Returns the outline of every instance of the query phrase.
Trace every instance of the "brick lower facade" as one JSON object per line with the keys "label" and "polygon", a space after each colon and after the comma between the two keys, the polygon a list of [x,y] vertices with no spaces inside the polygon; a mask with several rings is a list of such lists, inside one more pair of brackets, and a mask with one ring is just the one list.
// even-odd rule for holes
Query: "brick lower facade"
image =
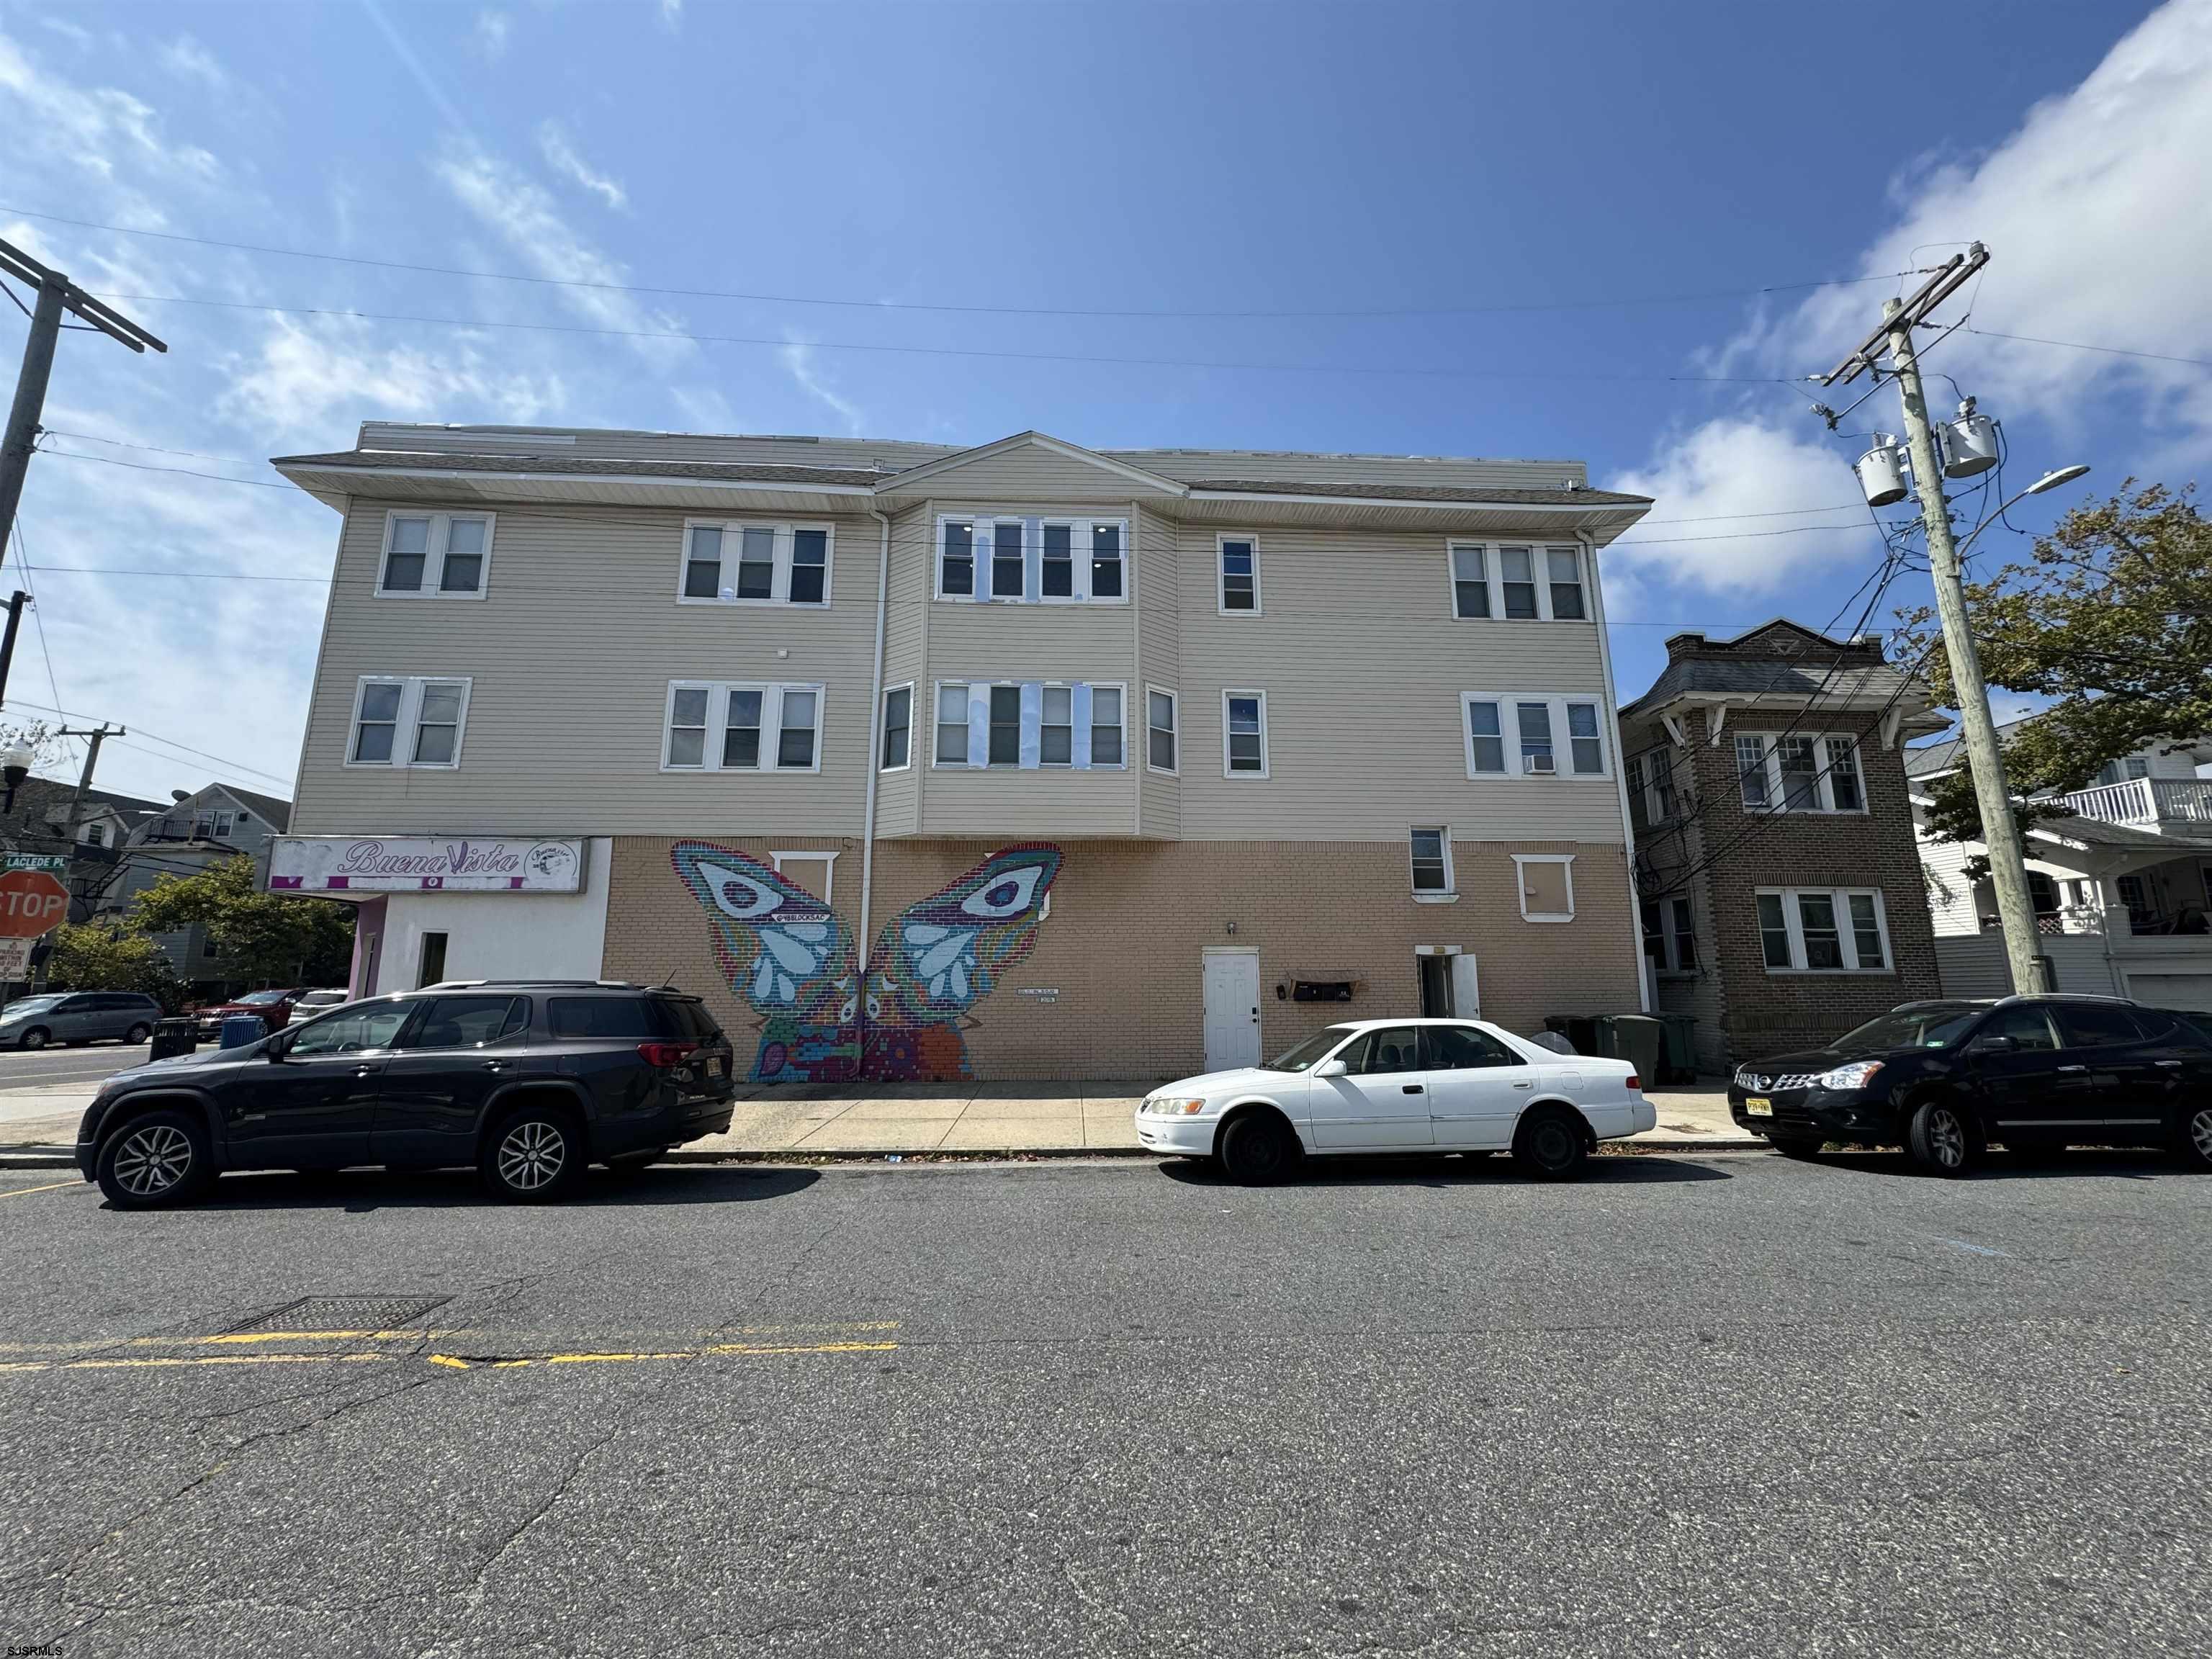
{"label": "brick lower facade", "polygon": [[[1482,1017],[1518,1031],[1537,1031],[1548,1013],[1633,1012],[1639,994],[1624,849],[1618,844],[1455,842],[1455,902],[1415,902],[1405,844],[1071,841],[1054,843],[1060,858],[1033,940],[961,1023],[968,1063],[978,1080],[1095,1077],[1170,1078],[1205,1070],[1203,964],[1207,948],[1247,948],[1258,953],[1261,1053],[1271,1055],[1332,1021],[1419,1014],[1419,947],[1455,947],[1477,959]],[[738,1044],[741,1066],[762,1018],[732,987],[708,909],[672,868],[672,838],[625,836],[613,842],[603,972],[612,977],[673,981],[704,995]],[[878,843],[870,927],[878,934],[1005,844],[983,840],[896,840]],[[835,851],[829,906],[852,937],[859,927],[861,853],[859,840],[699,836],[766,862],[774,852]],[[1568,922],[1530,922],[1521,917],[1513,854],[1572,854],[1575,916]],[[1309,1003],[1287,1000],[1291,976],[1356,978],[1352,1002]],[[794,866],[792,878],[815,892],[820,864]]]}

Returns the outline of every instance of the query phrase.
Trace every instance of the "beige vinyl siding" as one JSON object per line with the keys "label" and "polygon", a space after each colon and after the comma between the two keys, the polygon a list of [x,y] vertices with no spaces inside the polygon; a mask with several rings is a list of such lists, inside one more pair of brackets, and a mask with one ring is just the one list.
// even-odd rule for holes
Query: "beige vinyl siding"
{"label": "beige vinyl siding", "polygon": [[[678,605],[683,513],[500,507],[483,600],[380,599],[373,596],[387,503],[357,499],[341,538],[328,627],[311,714],[294,828],[303,832],[665,833],[672,825],[706,832],[859,834],[863,814],[878,525],[870,518],[836,517],[830,609]],[[672,774],[660,771],[663,725],[670,679],[826,684],[817,773]],[[362,675],[456,676],[471,680],[459,767],[452,770],[343,766],[356,684]]]}
{"label": "beige vinyl siding", "polygon": [[1475,492],[1484,487],[1559,489],[1571,478],[1577,485],[1587,482],[1584,463],[1569,460],[1342,455],[1224,451],[1138,450],[1099,452],[1145,471],[1182,481],[1230,480],[1361,483],[1398,485],[1464,486]]}
{"label": "beige vinyl siding", "polygon": [[[1137,591],[1139,611],[1140,683],[1132,688],[1132,763],[1137,768],[1141,799],[1140,831],[1146,837],[1176,838],[1182,834],[1181,778],[1150,771],[1147,689],[1153,686],[1178,693],[1178,726],[1182,726],[1179,678],[1182,628],[1176,526],[1153,512],[1142,513],[1134,538],[1138,550]],[[1187,763],[1181,730],[1177,733],[1179,773]]]}
{"label": "beige vinyl siding", "polygon": [[[1597,702],[1609,769],[1615,767],[1597,628],[1591,622],[1468,622],[1451,617],[1443,538],[1280,528],[1259,537],[1263,615],[1221,617],[1216,608],[1216,536],[1212,527],[1184,526],[1179,539],[1182,716],[1182,834],[1185,839],[1384,840],[1403,836],[1413,823],[1447,823],[1456,837],[1498,840],[1534,838],[1622,843],[1619,798],[1613,778],[1468,778],[1461,699],[1468,691],[1577,696]],[[1222,692],[1228,688],[1266,690],[1268,777],[1223,777]]]}
{"label": "beige vinyl siding", "polygon": [[933,581],[930,541],[931,508],[927,501],[893,516],[888,599],[886,608],[884,685],[888,688],[911,683],[915,689],[911,748],[913,763],[905,771],[882,775],[878,785],[878,822],[879,835],[909,835],[915,830],[923,777],[929,761],[933,708],[927,662],[927,627]]}
{"label": "beige vinyl siding", "polygon": [[1120,471],[1036,446],[1026,446],[946,468],[917,484],[946,498],[956,495],[964,500],[986,499],[995,502],[1116,500],[1126,503],[1133,491],[1150,488]]}
{"label": "beige vinyl siding", "polygon": [[1131,830],[1131,795],[1127,772],[1118,769],[951,768],[935,769],[929,781],[925,830],[928,836],[975,835],[1127,837]]}

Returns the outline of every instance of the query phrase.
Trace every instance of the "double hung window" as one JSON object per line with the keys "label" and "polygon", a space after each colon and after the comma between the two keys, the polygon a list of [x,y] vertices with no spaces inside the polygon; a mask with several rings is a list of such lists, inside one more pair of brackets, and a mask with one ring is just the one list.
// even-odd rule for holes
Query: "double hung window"
{"label": "double hung window", "polygon": [[936,688],[933,763],[939,768],[1067,769],[1119,769],[1125,765],[1124,687],[1066,682],[939,682]]}
{"label": "double hung window", "polygon": [[1760,890],[1754,896],[1764,961],[1770,972],[1887,972],[1891,968],[1883,895],[1877,890],[1776,889]]}
{"label": "double hung window", "polygon": [[1258,614],[1261,609],[1256,540],[1249,537],[1221,537],[1218,543],[1218,607],[1222,614]]}
{"label": "double hung window", "polygon": [[482,598],[484,593],[493,526],[491,514],[412,514],[394,512],[387,515],[376,592],[379,597]]}
{"label": "double hung window", "polygon": [[1469,777],[1602,777],[1608,775],[1602,705],[1593,699],[1489,693],[1468,693],[1462,699],[1467,767]]}
{"label": "double hung window", "polygon": [[1443,826],[1417,828],[1411,830],[1409,844],[1413,891],[1417,897],[1448,896],[1455,892],[1449,829]]}
{"label": "double hung window", "polygon": [[447,768],[458,766],[471,683],[466,678],[365,677],[359,680],[347,764]]}
{"label": "double hung window", "polygon": [[1863,781],[1855,738],[1847,735],[1790,733],[1740,733],[1734,741],[1741,803],[1747,810],[1804,812],[1861,812],[1866,808]]}
{"label": "double hung window", "polygon": [[670,683],[664,732],[664,770],[726,771],[818,771],[823,688],[820,684],[678,681]]}
{"label": "double hung window", "polygon": [[1640,907],[1644,950],[1655,969],[1674,972],[1687,972],[1696,969],[1698,962],[1692,907],[1690,899],[1680,896],[1642,902]]}
{"label": "double hung window", "polygon": [[904,769],[910,764],[914,688],[908,684],[885,690],[879,769],[886,772]]}
{"label": "double hung window", "polygon": [[825,606],[828,603],[833,538],[829,526],[730,520],[690,520],[685,525],[678,598],[680,603]]}
{"label": "double hung window", "polygon": [[1461,619],[1501,619],[1513,621],[1589,621],[1591,616],[1582,549],[1579,545],[1537,546],[1455,541],[1447,543],[1447,559],[1452,593],[1452,616]]}
{"label": "double hung window", "polygon": [[1151,770],[1174,775],[1178,770],[1177,747],[1177,694],[1158,688],[1147,688],[1147,764]]}
{"label": "double hung window", "polygon": [[938,599],[991,603],[1122,603],[1127,593],[1123,520],[962,515],[940,517],[937,522],[935,595]]}
{"label": "double hung window", "polygon": [[1259,690],[1227,690],[1223,693],[1224,776],[1268,776],[1265,691]]}

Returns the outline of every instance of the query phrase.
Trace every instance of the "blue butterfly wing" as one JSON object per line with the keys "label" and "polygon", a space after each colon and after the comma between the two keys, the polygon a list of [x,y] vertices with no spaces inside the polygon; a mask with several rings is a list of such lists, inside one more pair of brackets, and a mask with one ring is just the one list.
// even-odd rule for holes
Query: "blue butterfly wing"
{"label": "blue butterfly wing", "polygon": [[1062,854],[1050,844],[1037,843],[1004,848],[937,892],[915,903],[888,925],[880,936],[869,987],[871,1020],[890,1024],[947,1019],[965,1012],[995,989],[1003,973],[1032,949]]}
{"label": "blue butterfly wing", "polygon": [[851,947],[845,925],[824,903],[763,862],[741,851],[709,843],[686,842],[672,849],[671,864],[708,915],[719,960],[733,991],[761,1015],[792,1015],[811,1024],[843,1025],[855,1017]]}

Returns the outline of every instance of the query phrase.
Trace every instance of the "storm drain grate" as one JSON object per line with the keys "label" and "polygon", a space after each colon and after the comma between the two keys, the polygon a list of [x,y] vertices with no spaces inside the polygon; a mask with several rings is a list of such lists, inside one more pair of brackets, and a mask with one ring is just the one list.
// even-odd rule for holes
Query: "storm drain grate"
{"label": "storm drain grate", "polygon": [[265,1331],[375,1331],[404,1329],[453,1299],[450,1296],[428,1297],[381,1295],[307,1297],[258,1315],[231,1328],[227,1335]]}

